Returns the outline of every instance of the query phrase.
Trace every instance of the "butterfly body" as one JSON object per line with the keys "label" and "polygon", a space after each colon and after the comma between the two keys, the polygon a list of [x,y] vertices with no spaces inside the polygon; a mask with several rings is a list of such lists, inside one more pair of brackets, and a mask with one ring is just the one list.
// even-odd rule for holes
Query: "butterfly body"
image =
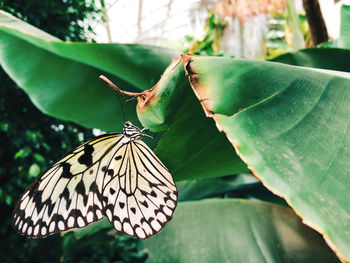
{"label": "butterfly body", "polygon": [[168,170],[141,139],[144,135],[142,130],[126,121],[123,133],[116,133],[99,136],[93,140],[82,145],[60,160],[51,167],[28,188],[19,201],[13,213],[13,225],[20,234],[30,237],[44,237],[51,234],[85,226],[106,216],[116,230],[126,234],[144,239],[158,233],[171,218],[177,204],[177,190],[171,175]]}

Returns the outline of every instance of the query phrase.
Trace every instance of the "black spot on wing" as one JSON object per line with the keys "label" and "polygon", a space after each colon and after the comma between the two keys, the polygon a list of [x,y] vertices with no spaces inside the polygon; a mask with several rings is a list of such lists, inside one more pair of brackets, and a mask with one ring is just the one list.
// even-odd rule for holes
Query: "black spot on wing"
{"label": "black spot on wing", "polygon": [[156,184],[149,182],[149,187],[151,188],[155,188],[159,186],[159,185],[163,185],[161,184]]}
{"label": "black spot on wing", "polygon": [[94,193],[98,193],[98,187],[95,181],[90,185],[89,191]]}
{"label": "black spot on wing", "polygon": [[79,180],[81,181],[77,184],[76,189],[77,193],[84,196],[85,194],[85,190],[86,192],[85,186],[83,180]]}
{"label": "black spot on wing", "polygon": [[40,191],[37,191],[37,190],[33,192],[33,202],[37,203],[41,202],[42,198],[42,193],[44,192]]}
{"label": "black spot on wing", "polygon": [[112,188],[110,188],[110,193],[113,195],[115,192],[116,191]]}
{"label": "black spot on wing", "polygon": [[68,199],[66,205],[66,210],[68,210],[71,204],[72,200],[70,199]]}
{"label": "black spot on wing", "polygon": [[69,191],[67,187],[66,187],[62,193],[60,194],[59,198],[64,198],[66,200],[70,199],[69,198]]}
{"label": "black spot on wing", "polygon": [[114,158],[116,161],[117,161],[123,158],[121,157],[123,156],[119,155]]}
{"label": "black spot on wing", "polygon": [[94,148],[88,143],[84,145],[84,153],[78,158],[78,162],[81,164],[86,165],[88,167],[90,167],[92,164],[92,153],[94,152]]}
{"label": "black spot on wing", "polygon": [[65,162],[61,163],[60,165],[62,168],[62,172],[61,176],[62,178],[66,178],[70,179],[73,175],[70,171],[70,169],[71,165],[69,163]]}
{"label": "black spot on wing", "polygon": [[114,205],[110,204],[106,205],[104,207],[104,213],[105,215],[107,210],[113,211],[114,209]]}
{"label": "black spot on wing", "polygon": [[58,222],[62,222],[64,225],[64,229],[67,229],[66,223],[63,216],[60,214],[54,214],[51,219],[51,221],[56,223],[56,225],[55,223],[56,227],[55,231],[63,231],[61,230],[60,230],[57,228]]}
{"label": "black spot on wing", "polygon": [[119,205],[121,209],[123,209],[125,205],[125,203],[121,202],[119,202]]}
{"label": "black spot on wing", "polygon": [[45,207],[43,203],[40,203],[36,205],[36,207],[39,215],[42,211],[43,208],[44,210],[44,206]]}
{"label": "black spot on wing", "polygon": [[50,217],[53,211],[55,204],[49,203],[48,206],[48,216]]}
{"label": "black spot on wing", "polygon": [[83,198],[83,202],[85,206],[87,205],[88,197],[89,196],[85,193],[86,191],[86,187],[85,189],[84,181],[82,180],[77,184],[76,189],[77,193],[81,195]]}
{"label": "black spot on wing", "polygon": [[143,196],[147,196],[148,194],[149,193],[143,190],[140,190],[140,191]]}
{"label": "black spot on wing", "polygon": [[130,219],[128,218],[124,218],[123,221],[123,223],[130,223]]}

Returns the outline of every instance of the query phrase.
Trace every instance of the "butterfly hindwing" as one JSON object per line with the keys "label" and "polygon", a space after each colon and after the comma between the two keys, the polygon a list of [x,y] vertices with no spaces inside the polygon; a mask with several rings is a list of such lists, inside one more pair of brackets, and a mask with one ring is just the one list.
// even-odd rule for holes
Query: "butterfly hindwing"
{"label": "butterfly hindwing", "polygon": [[159,232],[163,227],[171,218],[176,207],[177,201],[177,190],[171,175],[167,169],[149,148],[145,143],[140,140],[134,140],[119,149],[110,163],[107,169],[111,169],[115,172],[104,182],[103,199],[103,204],[106,215],[117,231],[123,232],[129,235],[145,239]]}
{"label": "butterfly hindwing", "polygon": [[40,177],[36,180],[31,185],[22,196],[15,209],[13,215],[13,225],[21,234],[30,237],[43,237],[56,232],[60,232],[79,227],[83,227],[97,220],[102,219],[103,215],[102,201],[101,196],[103,179],[105,174],[100,167],[109,157],[112,154],[116,144],[124,137],[122,133],[115,133],[101,136],[80,146],[69,154],[57,162]]}

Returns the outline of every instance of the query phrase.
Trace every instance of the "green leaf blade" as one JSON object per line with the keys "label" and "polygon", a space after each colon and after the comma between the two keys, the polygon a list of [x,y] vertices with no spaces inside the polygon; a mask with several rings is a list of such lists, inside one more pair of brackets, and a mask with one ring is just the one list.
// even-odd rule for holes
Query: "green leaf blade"
{"label": "green leaf blade", "polygon": [[235,199],[212,199],[208,200],[181,203],[177,209],[173,220],[157,235],[144,242],[146,248],[151,252],[148,262],[271,262],[308,262],[312,261],[323,262],[339,262],[335,256],[317,233],[303,225],[300,220],[291,209],[265,202]]}
{"label": "green leaf blade", "polygon": [[[350,207],[347,201],[349,184],[348,177],[350,154],[350,132],[349,127],[350,91],[349,86],[350,80],[347,74],[336,72],[325,72],[283,65],[278,63],[243,61],[231,59],[232,76],[226,74],[229,66],[225,64],[225,70],[221,69],[223,63],[220,58],[201,58],[192,57],[189,66],[197,79],[191,83],[200,101],[205,97],[207,102],[202,104],[205,110],[216,122],[219,129],[224,131],[240,156],[269,189],[286,199],[307,224],[321,232],[340,256],[350,258],[350,251],[348,247],[350,239],[349,226]],[[248,103],[237,110],[240,101]],[[244,68],[244,72],[240,71],[236,74],[236,68]],[[225,90],[230,96],[220,93]],[[218,85],[213,85],[215,78]],[[255,71],[263,66],[263,70]]]}
{"label": "green leaf blade", "polygon": [[[116,92],[99,81],[99,75],[104,74],[112,78],[120,88],[133,92],[138,92],[149,88],[155,84],[164,69],[178,52],[157,47],[132,44],[107,44],[62,42],[53,37],[4,12],[0,12],[0,46],[2,51],[0,55],[0,63],[5,70],[16,83],[27,92],[36,106],[46,113],[58,118],[73,121],[90,128],[99,128],[106,131],[113,131],[120,130],[124,122]],[[129,104],[123,103],[128,120],[136,120],[135,104]]]}

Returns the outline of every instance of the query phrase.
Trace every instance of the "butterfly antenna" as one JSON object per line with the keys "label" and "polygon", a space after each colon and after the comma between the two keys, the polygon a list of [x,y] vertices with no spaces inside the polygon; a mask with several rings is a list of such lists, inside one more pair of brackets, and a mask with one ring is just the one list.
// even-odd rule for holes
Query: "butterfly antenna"
{"label": "butterfly antenna", "polygon": [[126,118],[124,108],[121,100],[121,96],[125,102],[126,100],[118,87],[112,82],[107,78],[105,76],[101,75],[98,77],[103,81],[109,86],[112,87],[116,92],[117,90],[118,95],[118,99],[120,104],[123,116],[124,122],[126,122]]}
{"label": "butterfly antenna", "polygon": [[126,122],[126,118],[124,108],[122,104],[121,98],[121,94],[119,92],[118,94],[118,98],[121,108],[123,116],[124,122]]}
{"label": "butterfly antenna", "polygon": [[[142,135],[143,136],[150,137],[148,138],[154,139],[154,137],[150,135],[145,133],[146,131],[150,131],[148,130],[150,129],[144,128],[140,130]],[[151,132],[154,134],[156,133]]]}
{"label": "butterfly antenna", "polygon": [[155,139],[153,137],[147,134],[143,133],[142,132],[142,136],[148,137],[152,139]]}

